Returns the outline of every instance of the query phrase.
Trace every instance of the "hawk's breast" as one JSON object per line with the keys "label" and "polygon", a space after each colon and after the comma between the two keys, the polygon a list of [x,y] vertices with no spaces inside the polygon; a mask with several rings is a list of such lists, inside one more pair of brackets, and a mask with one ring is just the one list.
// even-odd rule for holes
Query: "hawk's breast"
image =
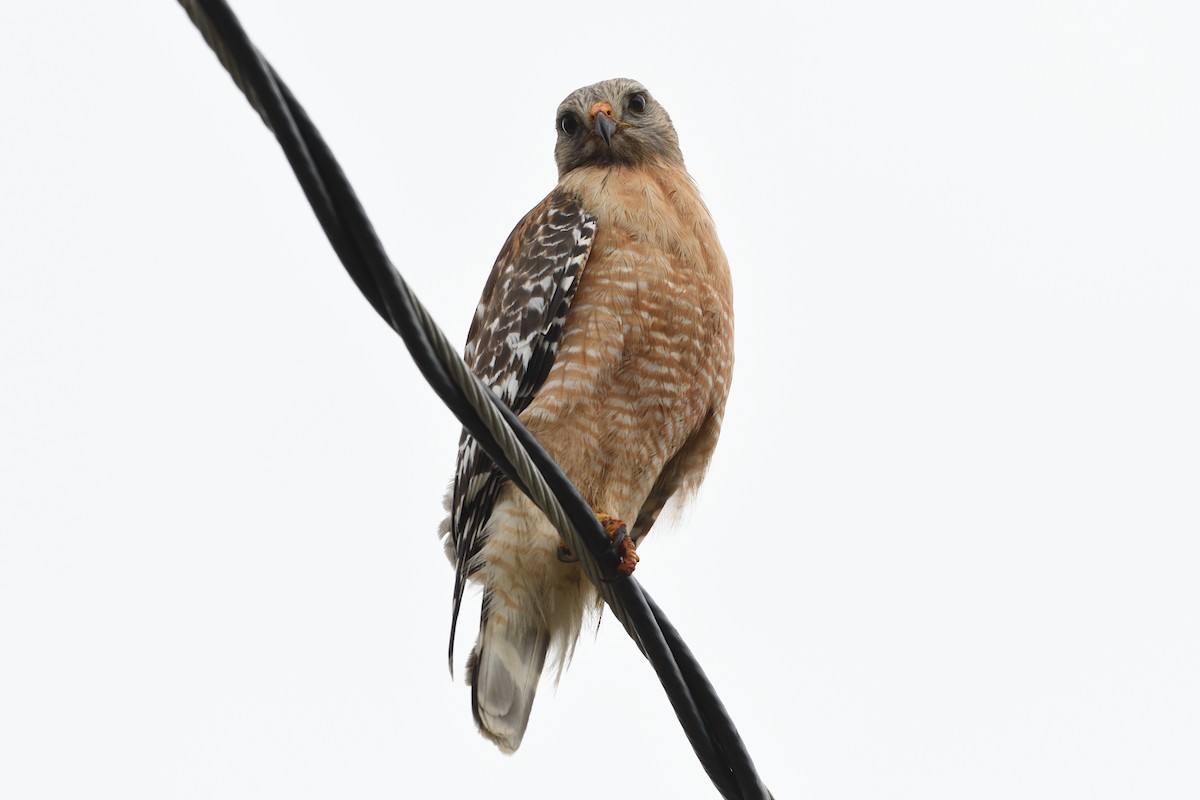
{"label": "hawk's breast", "polygon": [[672,169],[580,170],[567,175],[563,183],[597,219],[596,237],[568,315],[556,361],[523,419],[590,500],[610,513],[634,515],[666,463],[711,414],[723,409],[732,365],[732,300],[728,268],[710,217],[686,173]]}

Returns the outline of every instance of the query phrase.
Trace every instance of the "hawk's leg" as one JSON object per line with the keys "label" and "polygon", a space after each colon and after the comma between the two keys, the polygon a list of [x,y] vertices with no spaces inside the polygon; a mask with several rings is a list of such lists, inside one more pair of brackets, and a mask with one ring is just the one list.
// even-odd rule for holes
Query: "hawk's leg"
{"label": "hawk's leg", "polygon": [[[623,521],[602,512],[596,514],[605,532],[613,541],[621,560],[617,568],[617,573],[622,576],[628,576],[632,574],[637,564],[640,560],[631,537],[627,533],[627,526]],[[568,563],[578,562],[579,558],[566,544],[561,544],[557,553],[559,560]]]}

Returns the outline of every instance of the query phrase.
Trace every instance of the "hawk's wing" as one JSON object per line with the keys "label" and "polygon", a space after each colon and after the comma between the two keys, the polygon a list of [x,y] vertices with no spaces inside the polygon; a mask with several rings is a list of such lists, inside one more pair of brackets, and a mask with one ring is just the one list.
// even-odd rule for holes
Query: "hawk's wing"
{"label": "hawk's wing", "polygon": [[[597,219],[586,211],[575,197],[558,188],[524,217],[507,239],[488,278],[470,328],[464,357],[470,369],[518,415],[533,400],[554,362],[566,315],[592,245]],[[455,562],[455,581],[450,649],[452,660],[455,626],[467,577],[479,566],[474,561],[484,541],[484,528],[505,478],[471,437],[464,432],[460,440],[450,511],[449,535]]]}

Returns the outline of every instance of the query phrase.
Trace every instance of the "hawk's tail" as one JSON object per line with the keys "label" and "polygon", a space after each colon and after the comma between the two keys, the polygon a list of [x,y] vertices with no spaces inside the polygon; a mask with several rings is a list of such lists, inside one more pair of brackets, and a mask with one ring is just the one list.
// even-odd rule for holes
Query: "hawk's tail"
{"label": "hawk's tail", "polygon": [[511,611],[493,614],[486,613],[489,598],[485,597],[480,634],[467,666],[468,680],[472,686],[473,714],[481,732],[506,753],[514,753],[522,742],[550,642],[550,633],[544,626],[532,624]]}

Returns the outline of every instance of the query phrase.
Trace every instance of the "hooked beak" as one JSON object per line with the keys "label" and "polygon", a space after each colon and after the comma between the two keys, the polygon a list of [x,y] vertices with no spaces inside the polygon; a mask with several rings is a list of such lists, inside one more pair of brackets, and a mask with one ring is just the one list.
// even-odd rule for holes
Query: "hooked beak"
{"label": "hooked beak", "polygon": [[607,146],[611,146],[611,139],[618,126],[612,115],[613,111],[611,104],[604,102],[597,102],[588,110],[593,120],[593,132],[602,138]]}

